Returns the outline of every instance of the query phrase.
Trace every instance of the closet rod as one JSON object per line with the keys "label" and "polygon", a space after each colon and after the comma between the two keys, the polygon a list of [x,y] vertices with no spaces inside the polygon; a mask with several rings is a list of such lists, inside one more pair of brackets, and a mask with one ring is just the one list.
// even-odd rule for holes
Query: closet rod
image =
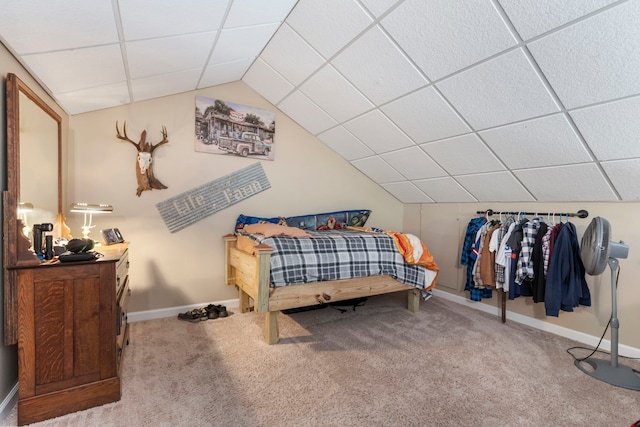
{"label": "closet rod", "polygon": [[557,215],[571,217],[575,217],[584,218],[588,217],[588,211],[584,210],[580,210],[576,213],[556,212],[534,212],[512,211],[495,211],[491,209],[488,209],[484,211],[476,211],[477,214],[481,214],[489,216],[496,214],[511,215],[515,215],[519,214],[526,215],[533,215],[542,216]]}

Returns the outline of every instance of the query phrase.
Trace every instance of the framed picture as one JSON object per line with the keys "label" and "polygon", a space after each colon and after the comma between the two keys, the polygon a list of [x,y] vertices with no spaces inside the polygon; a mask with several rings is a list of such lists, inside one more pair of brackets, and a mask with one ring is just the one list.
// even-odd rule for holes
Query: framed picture
{"label": "framed picture", "polygon": [[108,245],[125,242],[122,235],[117,228],[110,228],[101,230],[104,242]]}
{"label": "framed picture", "polygon": [[247,157],[259,160],[274,160],[275,113],[264,109],[206,97],[196,96],[195,117],[195,151],[217,154]]}

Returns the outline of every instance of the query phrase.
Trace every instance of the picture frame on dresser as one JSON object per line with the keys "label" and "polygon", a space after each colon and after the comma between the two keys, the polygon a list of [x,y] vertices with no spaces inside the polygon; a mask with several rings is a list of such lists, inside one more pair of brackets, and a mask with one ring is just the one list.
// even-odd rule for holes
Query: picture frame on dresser
{"label": "picture frame on dresser", "polygon": [[101,230],[101,232],[104,241],[107,245],[111,245],[124,242],[124,238],[118,228],[110,228]]}

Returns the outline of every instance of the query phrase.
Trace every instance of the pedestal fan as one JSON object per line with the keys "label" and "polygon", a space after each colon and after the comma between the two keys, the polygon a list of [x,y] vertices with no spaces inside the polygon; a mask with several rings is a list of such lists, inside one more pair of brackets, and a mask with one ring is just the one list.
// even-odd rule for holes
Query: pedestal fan
{"label": "pedestal fan", "polygon": [[589,357],[585,359],[577,359],[574,363],[583,372],[595,378],[613,385],[633,390],[640,390],[640,372],[626,366],[618,364],[618,336],[619,322],[617,316],[617,286],[618,258],[627,258],[629,248],[622,241],[616,242],[610,241],[611,228],[609,223],[605,218],[595,217],[588,226],[581,240],[581,258],[587,274],[592,275],[600,275],[608,264],[611,270],[612,305],[611,326],[611,361]]}

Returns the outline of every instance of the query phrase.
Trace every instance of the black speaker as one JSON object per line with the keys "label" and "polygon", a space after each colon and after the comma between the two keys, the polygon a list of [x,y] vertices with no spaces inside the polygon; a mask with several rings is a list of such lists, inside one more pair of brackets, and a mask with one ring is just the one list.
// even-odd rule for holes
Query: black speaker
{"label": "black speaker", "polygon": [[95,242],[91,239],[77,239],[77,238],[69,241],[66,246],[67,251],[77,253],[90,251],[94,248]]}

